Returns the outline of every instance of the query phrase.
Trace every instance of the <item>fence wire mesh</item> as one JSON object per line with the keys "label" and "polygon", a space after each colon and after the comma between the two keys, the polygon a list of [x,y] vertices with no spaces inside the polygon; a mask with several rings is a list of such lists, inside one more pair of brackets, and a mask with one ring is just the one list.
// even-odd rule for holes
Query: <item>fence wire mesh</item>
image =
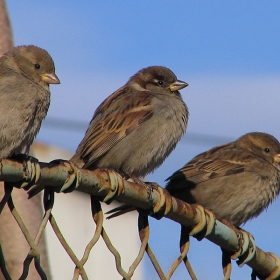
{"label": "fence wire mesh", "polygon": [[[149,199],[146,188],[140,185],[126,181],[117,172],[106,169],[100,169],[92,171],[80,169],[70,162],[62,160],[57,160],[50,163],[40,163],[37,159],[27,156],[23,156],[13,160],[3,159],[0,166],[0,180],[4,181],[4,195],[0,203],[0,215],[6,204],[17,223],[30,247],[23,264],[22,274],[19,279],[27,279],[30,265],[32,261],[41,279],[47,279],[47,275],[41,265],[40,260],[40,251],[38,245],[49,222],[56,236],[74,264],[73,279],[89,279],[84,267],[96,243],[102,237],[108,249],[114,255],[117,272],[125,279],[132,279],[136,269],[146,253],[153,265],[160,279],[170,279],[180,263],[184,263],[190,279],[197,279],[188,258],[188,254],[191,235],[199,240],[206,238],[221,247],[223,252],[222,260],[224,279],[229,279],[231,274],[231,259],[236,259],[239,266],[246,264],[253,269],[251,279],[280,279],[280,259],[272,253],[266,253],[256,246],[252,235],[241,229],[233,229],[216,220],[213,214],[199,205],[190,205],[170,196],[168,192],[159,187],[153,191]],[[75,190],[81,191],[91,195],[91,204],[92,218],[96,226],[91,239],[84,249],[83,257],[79,259],[69,245],[60,230],[52,211],[55,199],[54,192],[70,192]],[[100,200],[110,203],[114,199],[149,211],[139,212],[138,223],[138,230],[141,243],[138,254],[127,271],[122,266],[120,254],[111,241],[103,226],[104,216],[101,206]],[[178,258],[174,261],[169,270],[165,273],[152,250],[149,241],[150,229],[147,212],[154,217],[158,219],[165,217],[181,224],[180,251]],[[33,195],[44,189],[43,199],[44,215],[35,237],[32,237],[13,201],[13,191],[15,187],[28,190],[33,186],[37,186],[29,193]],[[0,264],[2,273],[5,279],[12,279],[5,262],[5,254],[0,243]]]}

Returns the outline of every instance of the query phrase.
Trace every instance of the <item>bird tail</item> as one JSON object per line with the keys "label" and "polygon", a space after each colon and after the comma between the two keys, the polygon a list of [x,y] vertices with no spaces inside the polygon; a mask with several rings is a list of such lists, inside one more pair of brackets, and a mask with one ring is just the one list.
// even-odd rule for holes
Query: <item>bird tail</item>
{"label": "bird tail", "polygon": [[35,185],[35,186],[31,188],[28,192],[28,196],[29,194],[28,199],[29,199],[41,192],[41,191],[45,189],[45,186],[41,185]]}
{"label": "bird tail", "polygon": [[125,205],[122,205],[118,207],[112,209],[105,213],[106,214],[112,214],[105,219],[108,219],[114,218],[116,217],[124,214],[128,212],[130,212],[135,210],[137,209],[133,206],[124,204]]}

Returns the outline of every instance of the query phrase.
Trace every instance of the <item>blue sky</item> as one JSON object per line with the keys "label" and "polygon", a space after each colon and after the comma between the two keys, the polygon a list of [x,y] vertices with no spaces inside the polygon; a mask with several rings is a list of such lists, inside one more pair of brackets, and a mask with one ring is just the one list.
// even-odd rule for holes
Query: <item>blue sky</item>
{"label": "blue sky", "polygon": [[[51,86],[52,101],[48,116],[37,139],[47,143],[58,145],[73,151],[83,136],[83,130],[63,129],[59,130],[51,126],[51,119],[77,120],[85,123],[85,129],[92,116],[95,109],[108,95],[121,86],[136,72],[141,68],[153,65],[163,65],[169,67],[180,79],[189,83],[189,87],[181,91],[183,97],[189,108],[190,116],[187,134],[169,158],[149,179],[163,185],[166,178],[197,154],[214,146],[237,138],[246,132],[259,131],[270,133],[280,140],[280,132],[278,127],[280,96],[280,2],[274,1],[147,1],[60,1],[52,2],[9,0],[7,4],[12,24],[15,45],[34,44],[44,48],[52,55],[56,65],[56,72],[62,82],[60,86]],[[258,246],[267,251],[272,251],[280,256],[278,216],[280,210],[279,199],[269,209],[258,218],[246,224],[244,228],[250,231],[255,236]],[[165,269],[177,256],[179,226],[169,221],[155,221],[151,219],[152,229],[151,243]],[[217,279],[221,277],[219,248],[207,241],[198,242],[193,241],[191,247],[191,260],[199,279],[205,279],[203,271],[207,272],[207,279]],[[248,278],[251,272],[246,268],[239,269],[234,263],[233,270],[233,278],[238,279]],[[183,279],[185,272],[183,266],[173,279]],[[147,275],[153,275],[153,269],[147,264]],[[167,249],[162,253],[163,245]],[[202,262],[204,267],[201,271]]]}

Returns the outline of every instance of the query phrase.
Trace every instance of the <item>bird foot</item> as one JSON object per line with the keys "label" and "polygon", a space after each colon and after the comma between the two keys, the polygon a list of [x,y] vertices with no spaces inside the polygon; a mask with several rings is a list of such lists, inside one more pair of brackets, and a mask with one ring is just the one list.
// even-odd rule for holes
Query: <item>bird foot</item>
{"label": "bird foot", "polygon": [[158,189],[159,187],[159,185],[157,183],[153,182],[143,182],[145,185],[146,190],[147,190],[148,198],[150,201],[152,197],[152,193],[153,191]]}
{"label": "bird foot", "polygon": [[127,175],[136,183],[144,187],[146,187],[145,188],[147,192],[147,197],[151,205],[153,205],[152,196],[152,191],[158,189],[159,185],[157,183],[153,182],[145,182],[140,179],[137,177],[133,175],[126,172]]}
{"label": "bird foot", "polygon": [[151,200],[152,196],[152,193],[153,191],[158,189],[159,185],[157,183],[153,182],[144,182],[138,178],[137,179],[136,181],[135,178],[132,178],[134,182],[146,188],[147,192],[147,196],[149,201],[153,201]]}
{"label": "bird foot", "polygon": [[24,165],[24,169],[26,173],[26,179],[23,181],[13,183],[13,186],[17,188],[22,188],[26,190],[28,190],[33,186],[35,185],[38,180],[40,176],[40,168],[38,159],[26,154],[16,154],[18,155],[14,155],[9,159],[15,160],[23,164]]}

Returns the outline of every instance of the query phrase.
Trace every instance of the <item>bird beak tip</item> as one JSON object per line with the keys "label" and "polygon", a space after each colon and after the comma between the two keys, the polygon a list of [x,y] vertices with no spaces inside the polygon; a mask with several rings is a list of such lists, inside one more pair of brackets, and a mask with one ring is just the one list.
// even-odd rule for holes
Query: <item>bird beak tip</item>
{"label": "bird beak tip", "polygon": [[42,80],[47,83],[50,84],[60,84],[60,80],[59,79],[55,73],[50,73],[52,74],[43,74],[42,76]]}
{"label": "bird beak tip", "polygon": [[177,80],[169,86],[169,88],[173,93],[173,91],[177,91],[182,89],[188,86],[189,84],[185,82],[178,80]]}
{"label": "bird beak tip", "polygon": [[274,162],[279,163],[280,163],[280,154],[276,154],[274,157]]}

